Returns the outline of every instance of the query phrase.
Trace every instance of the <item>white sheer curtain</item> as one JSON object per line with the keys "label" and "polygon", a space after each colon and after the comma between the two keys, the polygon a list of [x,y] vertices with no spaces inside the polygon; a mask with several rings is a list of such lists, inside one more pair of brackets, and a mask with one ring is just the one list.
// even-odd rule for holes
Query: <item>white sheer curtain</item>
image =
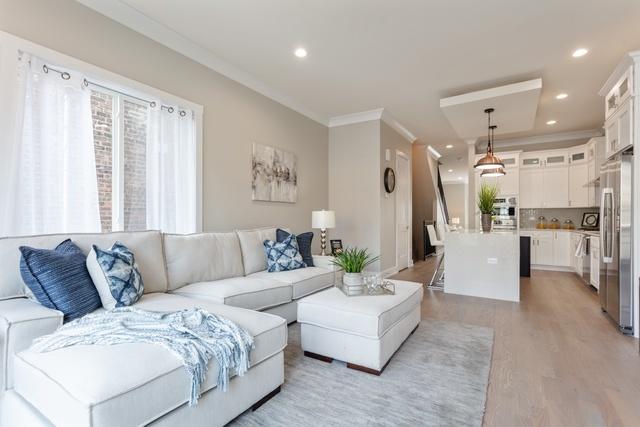
{"label": "white sheer curtain", "polygon": [[147,228],[176,233],[192,233],[197,231],[196,198],[196,139],[193,113],[187,110],[183,116],[175,106],[172,113],[161,107],[162,103],[158,100],[155,107],[149,109],[149,116],[147,136],[147,185],[146,198]]}
{"label": "white sheer curtain", "polygon": [[24,90],[24,102],[16,120],[23,123],[14,148],[14,179],[5,198],[7,205],[2,222],[4,234],[16,235],[67,232],[101,232],[100,223],[90,100],[90,91],[84,87],[82,76],[78,73],[71,73],[71,78],[65,81],[59,74],[52,71],[45,73],[41,59],[22,53],[19,63],[18,83]]}

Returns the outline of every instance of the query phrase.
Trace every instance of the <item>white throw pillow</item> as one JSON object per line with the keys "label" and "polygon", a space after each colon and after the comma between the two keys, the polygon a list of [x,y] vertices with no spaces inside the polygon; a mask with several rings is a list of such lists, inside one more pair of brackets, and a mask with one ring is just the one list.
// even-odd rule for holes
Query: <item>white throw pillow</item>
{"label": "white throw pillow", "polygon": [[144,290],[144,285],[133,254],[128,248],[117,241],[109,250],[102,250],[94,244],[86,262],[88,271],[100,297],[103,307],[109,310],[114,308],[132,305],[140,299]]}

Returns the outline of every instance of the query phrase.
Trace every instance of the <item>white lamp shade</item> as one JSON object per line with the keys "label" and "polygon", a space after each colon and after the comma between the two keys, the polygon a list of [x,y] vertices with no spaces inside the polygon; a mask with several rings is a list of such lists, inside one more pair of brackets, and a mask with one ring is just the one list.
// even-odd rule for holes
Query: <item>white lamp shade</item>
{"label": "white lamp shade", "polygon": [[319,211],[312,211],[312,228],[323,229],[329,229],[335,227],[335,211],[330,211],[323,210]]}

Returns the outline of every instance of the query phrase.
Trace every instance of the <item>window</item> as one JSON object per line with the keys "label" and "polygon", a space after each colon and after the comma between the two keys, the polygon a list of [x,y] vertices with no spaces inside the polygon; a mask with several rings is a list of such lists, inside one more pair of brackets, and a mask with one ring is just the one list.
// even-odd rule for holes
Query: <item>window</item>
{"label": "window", "polygon": [[[147,229],[146,198],[146,152],[149,105],[113,92],[91,89],[91,103],[96,170],[101,227],[103,232],[118,230],[131,231]],[[122,126],[114,126],[122,115]],[[114,153],[122,153],[122,156],[114,156]],[[114,143],[118,145],[114,151]]]}
{"label": "window", "polygon": [[[151,229],[180,233],[197,232],[200,228],[200,161],[198,157],[201,141],[201,107],[120,77],[21,40],[11,40],[17,46],[15,60],[18,76],[18,83],[7,83],[1,88],[10,102],[9,115],[18,120],[0,122],[5,152],[0,189],[0,235],[21,235],[51,233],[129,231]],[[47,60],[21,50],[24,45],[62,62],[91,70],[91,76],[102,76],[95,80],[76,68]],[[12,59],[5,54],[4,73],[11,73],[6,66]]]}

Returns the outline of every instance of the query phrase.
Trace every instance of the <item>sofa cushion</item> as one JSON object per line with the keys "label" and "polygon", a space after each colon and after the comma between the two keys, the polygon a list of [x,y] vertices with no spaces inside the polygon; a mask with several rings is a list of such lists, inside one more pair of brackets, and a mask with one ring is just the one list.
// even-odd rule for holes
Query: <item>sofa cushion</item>
{"label": "sofa cushion", "polygon": [[[74,346],[46,353],[35,353],[27,350],[17,355],[15,361],[15,390],[34,406],[55,425],[82,425],[103,426],[148,424],[162,415],[188,402],[189,398],[190,380],[179,359],[161,346],[150,344],[123,344],[114,346],[91,345]],[[212,313],[227,317],[248,330],[255,339],[255,348],[251,354],[251,366],[255,365],[282,351],[287,341],[286,322],[279,317],[254,311],[191,299],[176,295],[159,294],[145,295],[136,306],[142,309],[158,311],[171,311],[200,306]],[[216,376],[210,373],[218,371],[213,359],[209,367],[209,373],[202,387],[203,391],[216,387]],[[229,385],[233,391],[233,382]]]}
{"label": "sofa cushion", "polygon": [[86,258],[81,249],[69,239],[62,241],[55,249],[41,249],[24,246],[19,247],[22,257],[20,263],[20,273],[25,283],[33,293],[36,299],[45,307],[63,312],[66,321],[81,317],[101,307],[100,298],[85,265]]}
{"label": "sofa cushion", "polygon": [[228,233],[202,233],[187,235],[164,234],[164,246],[170,290],[174,290],[191,283],[213,281],[233,277],[244,276],[244,271],[239,239],[235,232]]}
{"label": "sofa cushion", "polygon": [[[314,267],[312,252],[312,241],[314,234],[313,232],[306,232],[294,235],[296,239],[300,253],[302,256],[303,260],[307,267]],[[276,237],[278,242],[284,242],[292,233],[282,229],[278,228],[276,231]]]}
{"label": "sofa cushion", "polygon": [[109,247],[117,241],[121,242],[136,254],[136,262],[145,281],[144,293],[159,292],[167,292],[167,280],[162,243],[162,235],[157,231],[134,232],[91,233],[43,235],[0,238],[0,300],[15,297],[26,296],[25,287],[19,272],[20,251],[17,249],[21,246],[28,246],[40,248],[53,249],[63,240],[70,239],[81,248],[84,254],[88,255],[94,243],[101,247]]}
{"label": "sofa cushion", "polygon": [[267,261],[263,244],[264,240],[269,240],[276,241],[276,228],[270,227],[268,228],[262,228],[251,230],[241,230],[237,231],[242,253],[242,257],[244,269],[244,274],[247,275],[267,269]]}
{"label": "sofa cushion", "polygon": [[275,272],[262,271],[248,276],[248,277],[274,280],[286,283],[291,284],[292,288],[292,298],[295,300],[323,289],[334,285],[334,272],[318,267],[308,267],[289,271]]}
{"label": "sofa cushion", "polygon": [[135,260],[135,255],[125,246],[116,241],[109,250],[102,250],[95,244],[86,259],[86,264],[92,279],[99,294],[103,307],[110,310],[116,307],[130,306],[137,302],[143,294],[144,286],[143,280]]}
{"label": "sofa cushion", "polygon": [[292,288],[290,284],[270,279],[262,279],[250,277],[239,277],[210,282],[203,282],[187,285],[173,292],[183,296],[205,300],[220,304],[224,304],[254,310],[262,310],[290,302],[292,298]]}
{"label": "sofa cushion", "polygon": [[382,335],[421,303],[423,295],[422,284],[418,283],[394,280],[395,286],[395,295],[389,295],[381,297],[348,297],[338,288],[329,289],[304,298],[298,301],[298,322],[375,339],[379,339]]}

